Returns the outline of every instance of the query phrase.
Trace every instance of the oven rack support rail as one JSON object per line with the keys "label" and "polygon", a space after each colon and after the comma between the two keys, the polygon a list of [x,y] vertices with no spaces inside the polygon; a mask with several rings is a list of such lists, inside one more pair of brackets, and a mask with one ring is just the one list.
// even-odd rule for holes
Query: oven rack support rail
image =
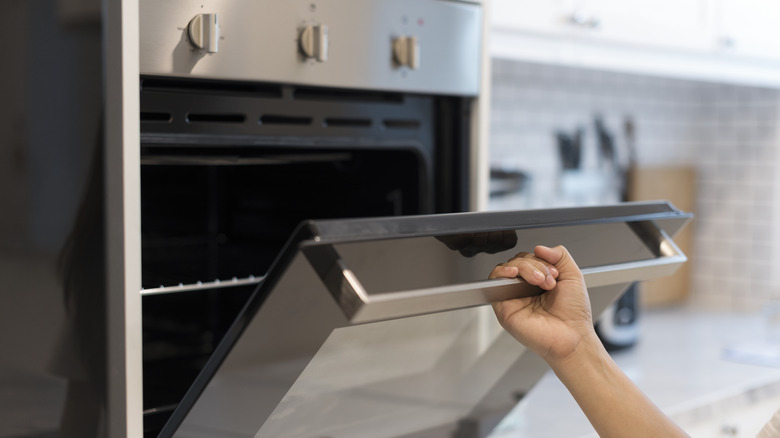
{"label": "oven rack support rail", "polygon": [[265,276],[257,276],[251,275],[248,277],[240,278],[234,277],[230,279],[223,280],[217,279],[207,282],[199,281],[195,283],[187,284],[180,284],[172,286],[166,286],[162,285],[156,288],[149,288],[141,289],[140,294],[143,296],[187,292],[210,289],[217,289],[241,286],[256,285],[260,283],[264,280]]}

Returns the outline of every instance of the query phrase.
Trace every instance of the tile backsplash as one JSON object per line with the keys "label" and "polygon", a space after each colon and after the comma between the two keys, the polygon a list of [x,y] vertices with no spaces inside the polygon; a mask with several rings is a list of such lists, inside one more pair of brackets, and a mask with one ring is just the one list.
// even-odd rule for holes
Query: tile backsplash
{"label": "tile backsplash", "polygon": [[[635,163],[639,166],[693,166],[697,174],[693,262],[693,287],[690,298],[692,305],[720,308],[755,309],[780,299],[780,236],[780,176],[776,170],[780,164],[778,126],[780,122],[780,90],[700,82],[495,59],[492,64],[492,99],[490,155],[491,168],[525,174],[527,178],[522,190],[508,196],[492,197],[489,206],[494,209],[531,208],[612,202],[620,200],[622,175],[619,170],[627,167],[631,143],[635,152]],[[558,132],[573,133],[578,128],[583,130],[582,155],[579,172],[563,171],[556,136]],[[614,143],[614,161],[606,160],[600,152],[593,121],[599,115]]]}

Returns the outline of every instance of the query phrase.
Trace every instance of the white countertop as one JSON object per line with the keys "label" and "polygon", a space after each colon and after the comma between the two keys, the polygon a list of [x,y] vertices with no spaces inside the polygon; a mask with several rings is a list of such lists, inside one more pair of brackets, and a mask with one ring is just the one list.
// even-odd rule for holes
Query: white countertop
{"label": "white countertop", "polygon": [[[640,340],[633,348],[612,354],[617,363],[626,373],[658,406],[693,436],[711,423],[724,421],[724,412],[753,411],[758,419],[745,421],[757,423],[742,428],[742,433],[728,436],[750,436],[743,433],[748,429],[757,431],[775,409],[780,408],[780,360],[775,360],[775,366],[756,365],[744,360],[737,361],[726,357],[728,351],[741,350],[758,345],[769,348],[766,352],[776,354],[780,353],[780,340],[778,326],[773,326],[766,313],[750,314],[698,311],[689,308],[646,312],[642,315]],[[572,437],[597,436],[586,418],[565,388],[552,372],[548,372],[494,431],[490,438],[529,437]]]}

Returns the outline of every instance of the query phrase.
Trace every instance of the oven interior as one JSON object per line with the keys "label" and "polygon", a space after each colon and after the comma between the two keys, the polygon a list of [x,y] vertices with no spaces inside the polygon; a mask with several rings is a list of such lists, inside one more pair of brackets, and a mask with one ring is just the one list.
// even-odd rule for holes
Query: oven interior
{"label": "oven interior", "polygon": [[144,392],[145,432],[155,437],[296,227],[305,219],[372,217],[457,212],[467,210],[468,178],[469,98],[462,97],[300,87],[288,84],[244,83],[153,77],[141,78],[141,189]]}

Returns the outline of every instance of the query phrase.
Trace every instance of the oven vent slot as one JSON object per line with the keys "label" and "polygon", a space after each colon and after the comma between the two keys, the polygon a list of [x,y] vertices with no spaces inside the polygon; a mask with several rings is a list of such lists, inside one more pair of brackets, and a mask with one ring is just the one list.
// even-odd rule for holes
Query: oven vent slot
{"label": "oven vent slot", "polygon": [[337,102],[365,102],[388,103],[404,103],[404,96],[399,93],[376,92],[328,89],[306,88],[295,88],[292,94],[294,100],[330,101]]}
{"label": "oven vent slot", "polygon": [[262,125],[312,125],[313,117],[296,116],[274,115],[270,114],[268,115],[264,115],[259,118],[259,124]]}
{"label": "oven vent slot", "polygon": [[422,123],[418,120],[413,120],[409,119],[405,120],[397,119],[384,119],[383,122],[383,126],[387,129],[392,129],[415,130],[420,129]]}
{"label": "oven vent slot", "polygon": [[192,123],[232,123],[243,124],[246,118],[245,114],[209,114],[191,113],[187,115],[187,122]]}
{"label": "oven vent slot", "polygon": [[325,118],[323,124],[324,127],[338,127],[361,128],[370,128],[372,124],[371,119],[361,118]]}
{"label": "oven vent slot", "polygon": [[173,92],[207,94],[236,95],[246,96],[248,95],[267,98],[282,98],[282,86],[278,85],[239,82],[231,81],[211,81],[145,77],[141,79],[140,84],[141,91]]}
{"label": "oven vent slot", "polygon": [[170,123],[172,121],[172,117],[170,113],[160,112],[140,112],[140,121],[144,122]]}

